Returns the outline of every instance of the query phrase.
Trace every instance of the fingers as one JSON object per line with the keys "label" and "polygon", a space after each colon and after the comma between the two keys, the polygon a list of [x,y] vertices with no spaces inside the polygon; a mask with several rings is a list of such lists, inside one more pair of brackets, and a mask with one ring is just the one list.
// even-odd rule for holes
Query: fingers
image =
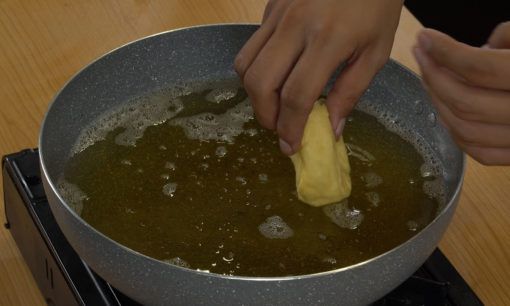
{"label": "fingers", "polygon": [[[413,51],[422,72],[424,84],[428,91],[432,101],[438,112],[441,121],[450,132],[455,141],[464,151],[482,164],[491,165],[499,165],[510,164],[510,92],[499,89],[501,84],[489,86],[483,83],[504,71],[486,71],[484,78],[478,80],[478,86],[471,85],[465,82],[474,82],[473,78],[467,78],[464,69],[469,61],[476,61],[474,48],[460,44],[448,38],[437,36],[440,38],[433,38],[432,46],[426,52],[422,46],[427,46],[427,42],[420,41],[418,46]],[[483,49],[477,49],[484,51],[477,54],[483,60],[491,60],[495,58],[499,61],[499,67],[509,65],[510,58],[503,59],[492,54],[488,55]]]}
{"label": "fingers", "polygon": [[246,72],[250,66],[257,55],[264,46],[271,36],[274,30],[275,26],[267,24],[261,26],[250,38],[242,48],[237,55],[234,61],[234,68],[242,81]]}
{"label": "fingers", "polygon": [[465,146],[476,147],[505,148],[510,148],[510,125],[498,124],[490,124],[463,120],[455,116],[445,104],[433,91],[430,91],[431,99],[438,112],[442,122],[458,142],[462,142]]}
{"label": "fingers", "polygon": [[467,143],[460,139],[452,135],[454,140],[464,152],[480,163],[486,165],[490,166],[501,165],[510,165],[510,148],[500,148],[482,147],[474,145]]}
{"label": "fingers", "polygon": [[510,149],[496,148],[475,147],[467,145],[460,143],[460,147],[468,154],[480,163],[486,165],[510,165]]}
{"label": "fingers", "polygon": [[506,22],[498,25],[494,30],[488,40],[488,45],[490,48],[499,49],[509,49],[510,47],[510,22]]}
{"label": "fingers", "polygon": [[[503,130],[498,132],[498,126],[490,126],[486,128],[483,124],[475,123],[475,126],[470,126],[470,122],[464,122],[453,115],[433,93],[430,93],[432,102],[436,107],[439,113],[440,121],[449,131],[454,140],[463,151],[479,162],[485,165],[506,165],[510,164],[510,139],[504,135],[510,132],[510,126],[502,126]],[[496,145],[496,147],[491,147],[491,145]],[[508,144],[505,147],[504,143]]]}
{"label": "fingers", "polygon": [[279,27],[275,30],[276,25],[284,12],[286,1],[270,1],[266,8],[266,21],[259,30],[255,33],[241,50],[236,58],[235,65],[236,69],[242,80],[245,88],[250,97],[255,114],[261,126],[270,129],[276,129],[276,122],[279,106],[279,91],[283,82],[304,46],[302,38],[298,30],[294,27]]}
{"label": "fingers", "polygon": [[262,49],[273,33],[277,25],[281,15],[285,12],[285,3],[289,0],[279,0],[277,1],[269,1],[265,10],[263,22],[260,28],[255,32],[241,49],[235,59],[234,64],[235,70],[243,81],[244,75],[261,49]]}
{"label": "fingers", "polygon": [[[319,96],[331,75],[341,62],[352,57],[353,52],[358,49],[359,55],[371,49],[380,42],[387,42],[384,54],[389,53],[402,6],[401,1],[392,1],[368,0],[361,2],[342,0],[311,1],[307,0],[269,0],[263,19],[263,24],[242,49],[236,59],[235,66],[251,99],[257,117],[262,125],[268,128],[277,128],[282,151],[286,154],[292,154],[299,149],[305,123],[314,102]],[[341,88],[353,104],[369,83],[369,78],[376,73],[370,72],[373,67],[369,64],[353,62],[346,72],[350,76],[339,82]],[[352,105],[344,109],[332,103],[334,109],[339,109],[334,124],[342,127],[340,118]],[[355,84],[352,78],[361,78],[361,85]],[[367,77],[362,75],[363,70],[369,71]],[[347,91],[353,85],[355,90]]]}
{"label": "fingers", "polygon": [[449,111],[458,118],[468,121],[473,121],[497,124],[510,124],[510,93],[506,91],[486,89],[467,85],[452,73],[438,66],[436,62],[419,48],[415,48],[413,51],[420,67],[423,79],[429,90],[442,101],[441,105],[448,107]]}
{"label": "fingers", "polygon": [[327,98],[327,105],[333,130],[338,139],[342,133],[345,123],[345,119],[355,106],[361,96],[369,85],[374,76],[387,60],[388,56],[383,53],[383,55],[376,55],[376,52],[366,52],[346,66],[336,81]]}
{"label": "fingers", "polygon": [[456,41],[445,34],[431,29],[425,29],[419,34],[418,39],[419,47],[431,57],[439,66],[443,66],[458,75],[467,82],[473,85],[490,88],[506,90],[510,90],[510,82],[507,81],[510,79],[510,50],[500,50],[484,48],[476,48]]}
{"label": "fingers", "polygon": [[[264,47],[259,53],[246,73],[243,82],[246,89],[251,98],[255,114],[260,124],[265,128],[276,129],[276,117],[279,111],[280,97],[280,89],[298,58],[304,47],[304,42],[299,32],[292,28],[286,30],[280,26]],[[285,40],[281,38],[285,36]]]}
{"label": "fingers", "polygon": [[[335,43],[324,44],[322,38],[319,37],[308,45],[291,72],[282,88],[280,98],[280,106],[277,127],[277,131],[283,143],[282,150],[285,154],[291,154],[299,150],[304,129],[308,116],[315,102],[322,92],[328,80],[340,63],[349,58],[353,51],[353,47],[346,47],[345,40],[340,39]],[[286,143],[292,150],[285,152]]]}

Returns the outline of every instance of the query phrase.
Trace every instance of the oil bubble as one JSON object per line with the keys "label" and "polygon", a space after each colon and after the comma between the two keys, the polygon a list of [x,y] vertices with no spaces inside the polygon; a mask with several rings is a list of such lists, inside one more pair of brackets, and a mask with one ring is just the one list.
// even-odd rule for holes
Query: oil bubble
{"label": "oil bubble", "polygon": [[275,215],[267,218],[263,223],[258,226],[259,232],[265,237],[269,239],[286,239],[291,237],[294,235],[294,231],[284,221],[280,216]]}
{"label": "oil bubble", "polygon": [[185,268],[189,268],[191,267],[188,262],[179,257],[176,257],[164,260],[163,261],[163,262]]}
{"label": "oil bubble", "polygon": [[166,162],[164,167],[165,169],[174,170],[176,169],[175,163],[171,162]]}
{"label": "oil bubble", "polygon": [[259,132],[255,129],[248,129],[244,132],[247,134],[252,137],[257,135],[258,133]]}
{"label": "oil bubble", "polygon": [[411,220],[406,223],[406,224],[409,231],[413,231],[413,232],[417,231],[417,230],[419,226],[417,222],[413,220]]}
{"label": "oil bubble", "polygon": [[427,115],[427,120],[430,126],[433,127],[436,125],[437,120],[436,115],[432,112]]}
{"label": "oil bubble", "polygon": [[358,159],[363,162],[371,162],[375,160],[375,157],[369,152],[363,149],[362,148],[351,143],[346,143],[347,152],[349,156],[352,156]]}
{"label": "oil bubble", "polygon": [[241,185],[246,185],[247,183],[247,182],[246,178],[239,176],[238,176],[234,179],[237,181],[241,183]]}
{"label": "oil bubble", "polygon": [[224,142],[232,143],[235,137],[244,132],[243,127],[246,122],[253,118],[253,111],[248,100],[247,99],[225,112],[224,114],[216,115],[209,113],[202,113],[188,117],[177,117],[168,121],[170,125],[181,127],[188,138],[204,141],[213,140]]}
{"label": "oil bubble", "polygon": [[206,100],[210,102],[219,103],[231,99],[237,95],[238,89],[236,88],[217,88],[212,90],[205,96]]}
{"label": "oil bubble", "polygon": [[379,193],[372,191],[365,193],[366,199],[371,203],[373,207],[378,207],[381,201]]}
{"label": "oil bubble", "polygon": [[227,154],[227,150],[225,146],[221,146],[217,147],[217,148],[215,152],[216,156],[220,157],[220,158],[225,156]]}
{"label": "oil bubble", "polygon": [[69,182],[63,179],[61,179],[58,184],[58,189],[63,198],[66,199],[66,202],[69,206],[72,209],[79,215],[81,215],[83,208],[83,202],[87,200],[88,196],[76,185]]}
{"label": "oil bubble", "polygon": [[429,197],[437,199],[441,203],[439,204],[443,204],[445,198],[444,193],[444,185],[442,179],[438,178],[436,178],[436,179],[424,182],[422,188],[423,192],[429,196]]}
{"label": "oil bubble", "polygon": [[430,164],[424,163],[426,164],[422,164],[422,165],[420,168],[420,173],[423,178],[430,178],[434,176],[434,172],[433,168]]}
{"label": "oil bubble", "polygon": [[324,258],[323,257],[322,262],[331,264],[333,265],[337,263],[337,260],[333,257],[329,257],[329,256]]}
{"label": "oil bubble", "polygon": [[323,207],[323,211],[330,220],[337,225],[342,228],[349,229],[356,229],[363,222],[364,216],[359,209],[352,209],[348,207],[348,200],[343,201],[338,203],[328,205]]}
{"label": "oil bubble", "polygon": [[364,173],[361,178],[364,182],[366,187],[369,188],[373,188],[378,186],[383,183],[383,178],[374,172],[366,172],[368,173]]}
{"label": "oil bubble", "polygon": [[175,192],[177,188],[177,184],[175,183],[168,183],[163,186],[163,192],[166,196],[173,197]]}
{"label": "oil bubble", "polygon": [[423,104],[421,100],[418,100],[414,101],[414,111],[416,115],[419,115],[423,113],[424,109],[424,108]]}
{"label": "oil bubble", "polygon": [[222,257],[222,259],[226,262],[232,262],[234,259],[234,253],[232,252],[228,252],[227,256]]}
{"label": "oil bubble", "polygon": [[264,173],[262,173],[258,175],[258,178],[260,182],[265,183],[268,181],[268,175]]}

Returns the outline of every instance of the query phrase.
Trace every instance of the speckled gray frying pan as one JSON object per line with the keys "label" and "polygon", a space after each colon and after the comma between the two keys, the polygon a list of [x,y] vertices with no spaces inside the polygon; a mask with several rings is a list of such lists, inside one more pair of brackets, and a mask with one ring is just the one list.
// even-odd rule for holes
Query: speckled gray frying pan
{"label": "speckled gray frying pan", "polygon": [[56,189],[56,181],[60,177],[73,145],[82,129],[102,113],[137,96],[187,81],[222,79],[235,76],[232,60],[243,44],[258,27],[251,25],[213,25],[196,27],[167,32],[136,41],[107,54],[88,66],[72,78],[56,96],[47,113],[40,136],[40,154],[45,188],[53,214],[66,237],[82,259],[102,277],[130,297],[144,304],[154,305],[193,304],[217,305],[236,304],[254,305],[269,304],[308,305],[312,304],[359,305],[367,304],[379,298],[410,276],[426,259],[436,246],[449,223],[457,203],[462,182],[464,163],[463,155],[454,144],[444,129],[435,123],[434,111],[416,76],[395,62],[390,61],[377,76],[360,105],[363,109],[365,101],[372,101],[393,115],[393,119],[408,127],[434,149],[443,164],[448,202],[434,221],[410,240],[380,256],[353,266],[317,274],[289,277],[234,277],[200,272],[167,264],[140,254],[102,235],[83,220],[67,205]]}

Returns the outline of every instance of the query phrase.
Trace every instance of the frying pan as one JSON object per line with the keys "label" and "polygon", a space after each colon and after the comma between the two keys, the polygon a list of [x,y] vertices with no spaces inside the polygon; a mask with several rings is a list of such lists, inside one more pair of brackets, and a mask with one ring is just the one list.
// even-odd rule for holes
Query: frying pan
{"label": "frying pan", "polygon": [[90,267],[112,285],[133,299],[146,305],[195,304],[219,305],[232,304],[256,305],[261,304],[279,304],[300,305],[319,304],[366,305],[378,299],[400,284],[421,266],[437,245],[451,219],[458,201],[464,170],[464,155],[455,145],[444,128],[436,124],[434,111],[421,85],[418,77],[394,61],[389,61],[377,75],[357,107],[368,111],[371,105],[386,112],[434,151],[443,166],[444,192],[447,200],[433,221],[408,241],[379,256],[352,266],[316,274],[282,277],[252,277],[226,276],[179,267],[145,256],[110,239],[93,228],[68,206],[56,187],[80,132],[102,114],[136,97],[165,88],[188,82],[198,82],[235,77],[233,61],[237,52],[256,29],[257,25],[238,25],[230,24],[193,27],[162,33],[139,40],[114,50],[95,61],[76,74],[58,93],[49,107],[41,130],[39,147],[44,186],[52,211],[59,226],[75,250]]}

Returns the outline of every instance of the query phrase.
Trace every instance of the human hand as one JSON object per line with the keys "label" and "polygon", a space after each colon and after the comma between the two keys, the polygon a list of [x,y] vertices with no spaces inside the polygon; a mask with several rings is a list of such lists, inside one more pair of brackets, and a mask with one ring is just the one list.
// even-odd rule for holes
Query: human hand
{"label": "human hand", "polygon": [[402,6],[402,0],[364,0],[360,1],[344,0],[270,0],[266,7],[261,27],[256,31],[236,57],[235,66],[251,99],[255,114],[260,124],[267,129],[276,129],[280,139],[280,148],[284,154],[291,155],[299,149],[305,123],[315,101],[319,97],[332,74],[341,63],[347,61],[346,66],[336,81],[327,99],[327,105],[332,127],[337,137],[341,135],[346,118],[376,73],[386,62],[390,53]]}
{"label": "human hand", "polygon": [[488,165],[510,165],[510,23],[504,23],[496,28],[490,38],[485,48],[472,47],[456,41],[447,35],[431,29],[425,29],[418,36],[418,44],[413,50],[414,54],[422,72],[423,82],[429,93],[441,120],[459,146],[468,154],[480,163]]}

